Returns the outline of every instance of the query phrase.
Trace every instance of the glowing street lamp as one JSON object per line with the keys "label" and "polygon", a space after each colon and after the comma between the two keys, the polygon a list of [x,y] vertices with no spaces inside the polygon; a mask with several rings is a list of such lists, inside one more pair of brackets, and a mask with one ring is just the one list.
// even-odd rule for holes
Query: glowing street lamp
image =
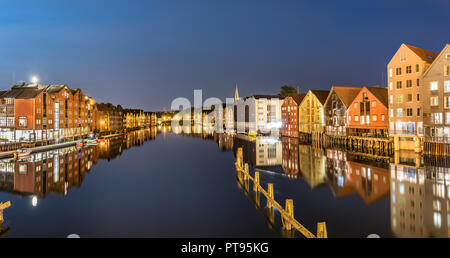
{"label": "glowing street lamp", "polygon": [[37,84],[39,82],[39,78],[36,76],[32,76],[31,79],[32,84]]}

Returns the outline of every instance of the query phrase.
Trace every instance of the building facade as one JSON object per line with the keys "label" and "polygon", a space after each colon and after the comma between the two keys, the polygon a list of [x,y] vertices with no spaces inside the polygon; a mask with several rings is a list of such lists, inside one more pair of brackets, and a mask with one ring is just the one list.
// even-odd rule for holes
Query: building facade
{"label": "building facade", "polygon": [[299,126],[299,132],[308,134],[315,133],[323,133],[324,131],[325,124],[324,105],[330,91],[318,90],[310,90],[303,99],[299,107],[299,120],[298,118]]}
{"label": "building facade", "polygon": [[271,134],[278,135],[282,124],[281,111],[281,107],[284,100],[278,95],[252,95],[252,96],[237,100],[234,104],[234,118],[238,133],[256,134],[260,133],[265,134]]}
{"label": "building facade", "polygon": [[421,96],[421,88],[426,87],[421,80],[422,74],[427,70],[436,57],[437,53],[420,48],[405,44],[402,44],[387,66],[389,103],[389,130],[390,136],[394,138],[394,149],[412,150],[421,151],[421,143],[423,140],[423,96]]}
{"label": "building facade", "polygon": [[450,132],[450,44],[447,44],[432,64],[422,76],[423,86],[421,89],[421,94],[423,97],[423,113],[425,133],[426,139],[449,142]]}
{"label": "building facade", "polygon": [[388,106],[388,88],[372,87],[363,87],[351,104],[348,110],[348,119],[349,135],[353,136],[376,137],[388,137],[389,133]]}
{"label": "building facade", "polygon": [[326,130],[326,134],[330,135],[347,136],[348,134],[348,114],[347,112],[351,104],[360,91],[362,87],[353,87],[337,86],[333,86],[329,94],[325,103],[324,108]]}
{"label": "building facade", "polygon": [[281,107],[281,113],[283,122],[281,132],[282,130],[282,136],[293,137],[297,138],[298,136],[299,130],[298,126],[299,112],[298,113],[299,106],[306,94],[294,94],[293,96],[289,96],[285,98],[283,103]]}

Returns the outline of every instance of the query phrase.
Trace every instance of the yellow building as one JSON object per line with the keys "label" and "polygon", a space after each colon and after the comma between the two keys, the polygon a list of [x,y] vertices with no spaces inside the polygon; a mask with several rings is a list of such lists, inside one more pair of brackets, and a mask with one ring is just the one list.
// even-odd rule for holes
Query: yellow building
{"label": "yellow building", "polygon": [[405,44],[402,44],[390,61],[387,66],[388,79],[387,77],[389,101],[389,135],[394,138],[394,146],[395,150],[414,150],[417,152],[421,152],[421,143],[423,140],[423,123],[424,117],[430,115],[423,112],[424,98],[422,92],[426,86],[429,91],[430,86],[424,85],[421,79],[422,75],[433,62],[438,54],[428,50]]}
{"label": "yellow building", "polygon": [[318,90],[310,90],[304,98],[301,103],[299,107],[299,124],[298,128],[300,133],[305,133],[309,134],[316,133],[323,133],[325,126],[324,109],[324,105],[330,91]]}

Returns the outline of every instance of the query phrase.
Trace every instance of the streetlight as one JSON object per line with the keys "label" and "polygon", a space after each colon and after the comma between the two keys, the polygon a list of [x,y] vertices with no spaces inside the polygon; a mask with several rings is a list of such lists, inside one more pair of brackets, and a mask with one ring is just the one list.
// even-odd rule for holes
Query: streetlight
{"label": "streetlight", "polygon": [[32,84],[37,84],[39,82],[39,78],[36,76],[32,76],[31,79]]}

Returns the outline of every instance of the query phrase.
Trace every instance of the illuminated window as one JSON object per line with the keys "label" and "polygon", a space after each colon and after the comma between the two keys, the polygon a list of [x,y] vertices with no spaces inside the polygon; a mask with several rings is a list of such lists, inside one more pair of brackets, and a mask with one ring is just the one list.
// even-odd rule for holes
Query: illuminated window
{"label": "illuminated window", "polygon": [[437,228],[441,228],[441,214],[437,212],[434,212],[433,221],[434,219],[434,226]]}
{"label": "illuminated window", "polygon": [[372,101],[372,107],[376,107],[377,102],[376,101]]}
{"label": "illuminated window", "polygon": [[439,105],[438,104],[438,97],[436,96],[434,96],[430,98],[430,105],[435,106]]}
{"label": "illuminated window", "polygon": [[438,90],[438,82],[436,81],[432,82],[430,84],[430,90]]}
{"label": "illuminated window", "polygon": [[20,118],[19,116],[19,127],[26,127],[27,125],[27,120],[25,116],[21,116]]}

